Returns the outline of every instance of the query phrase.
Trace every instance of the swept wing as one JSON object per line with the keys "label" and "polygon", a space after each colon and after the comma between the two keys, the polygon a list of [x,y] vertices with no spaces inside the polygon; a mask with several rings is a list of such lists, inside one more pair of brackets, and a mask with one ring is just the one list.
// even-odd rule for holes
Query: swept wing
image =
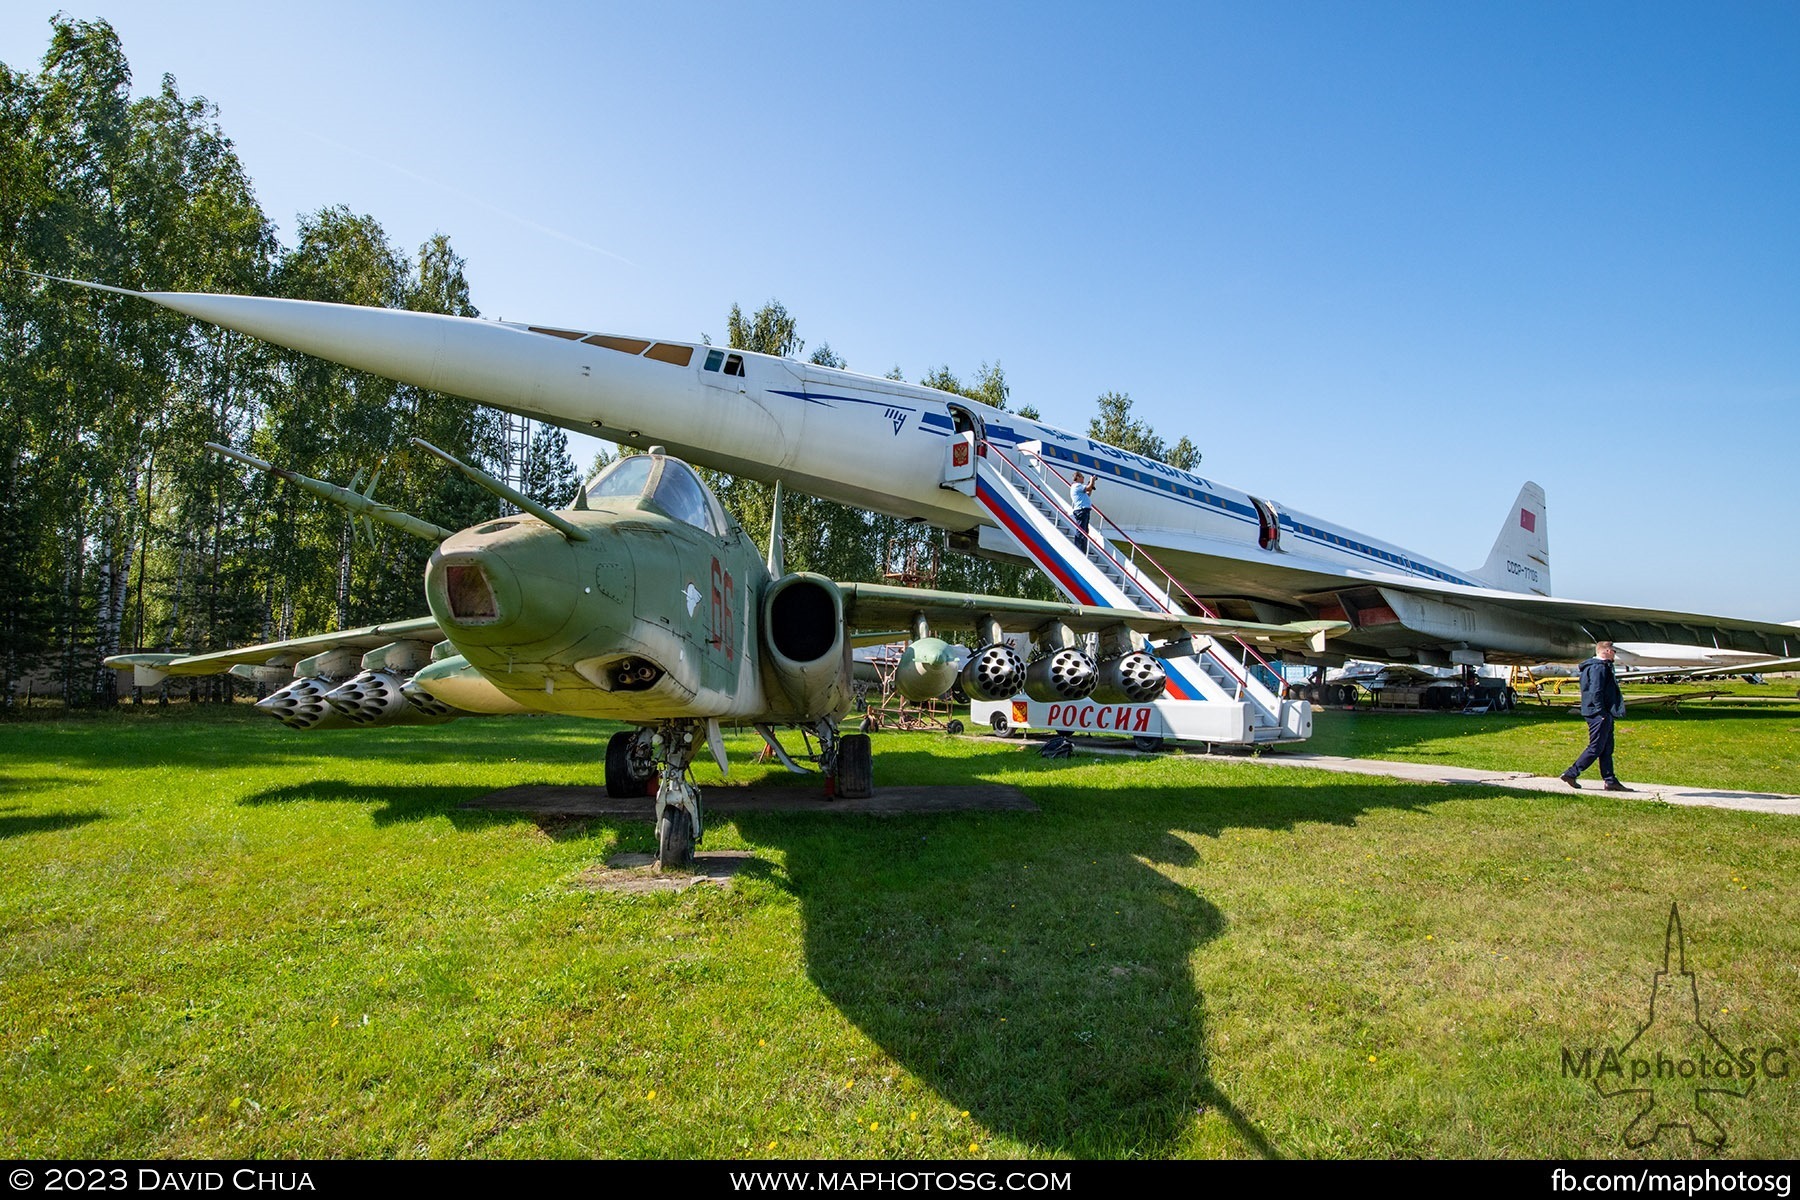
{"label": "swept wing", "polygon": [[972,629],[985,618],[992,618],[1006,631],[1030,631],[1058,621],[1077,633],[1096,632],[1122,625],[1155,641],[1193,635],[1234,636],[1268,646],[1322,649],[1324,639],[1351,628],[1347,623],[1336,621],[1303,621],[1286,624],[1271,624],[1033,600],[862,583],[840,584],[844,593],[846,616],[852,630],[909,627],[919,616],[935,628]]}
{"label": "swept wing", "polygon": [[196,655],[164,653],[137,653],[112,656],[105,660],[105,666],[116,668],[137,668],[169,675],[192,676],[229,673],[234,666],[291,666],[312,656],[336,650],[371,651],[397,641],[429,641],[434,643],[444,638],[440,625],[428,616]]}

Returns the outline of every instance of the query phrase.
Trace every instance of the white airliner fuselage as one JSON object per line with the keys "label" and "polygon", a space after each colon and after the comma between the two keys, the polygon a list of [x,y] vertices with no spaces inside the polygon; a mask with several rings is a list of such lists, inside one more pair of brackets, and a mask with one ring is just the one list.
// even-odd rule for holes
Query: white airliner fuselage
{"label": "white airliner fuselage", "polygon": [[185,293],[129,293],[201,319],[358,369],[465,397],[637,447],[659,444],[689,461],[892,515],[926,520],[990,553],[1009,553],[1009,543],[973,497],[943,486],[946,448],[958,433],[973,429],[1002,455],[1036,454],[1065,476],[1076,469],[1099,476],[1096,505],[1112,525],[1140,545],[1194,595],[1232,616],[1265,621],[1317,618],[1351,621],[1353,630],[1332,642],[1340,654],[1432,664],[1541,661],[1584,657],[1595,638],[1716,644],[1776,656],[1800,654],[1800,631],[1768,623],[1551,599],[1543,490],[1524,485],[1484,566],[1463,570],[1228,485],[1063,430],[919,385],[699,344],[315,302]]}

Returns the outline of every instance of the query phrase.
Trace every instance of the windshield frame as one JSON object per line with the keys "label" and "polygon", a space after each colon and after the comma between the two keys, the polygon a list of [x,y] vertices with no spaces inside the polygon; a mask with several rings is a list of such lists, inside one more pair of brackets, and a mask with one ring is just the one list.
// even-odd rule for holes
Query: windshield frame
{"label": "windshield frame", "polygon": [[[647,504],[663,515],[722,540],[729,535],[731,525],[714,491],[690,464],[666,453],[635,452],[624,455],[608,464],[584,486],[583,493],[590,506],[606,502],[633,502]],[[680,472],[697,489],[702,502],[704,521],[698,522],[676,512],[664,501],[657,499],[665,480],[672,480],[672,472]],[[612,491],[596,494],[596,487],[623,475],[628,468],[635,473],[638,469],[627,465],[648,460],[648,466],[634,492]]]}

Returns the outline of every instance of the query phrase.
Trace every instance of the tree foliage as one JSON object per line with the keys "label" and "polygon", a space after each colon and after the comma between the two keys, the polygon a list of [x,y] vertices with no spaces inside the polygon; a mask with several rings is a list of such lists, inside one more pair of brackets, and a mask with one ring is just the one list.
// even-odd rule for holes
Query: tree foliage
{"label": "tree foliage", "polygon": [[971,382],[965,386],[953,373],[947,365],[934,368],[926,373],[920,381],[921,385],[956,394],[1005,412],[1010,394],[1010,389],[1000,364],[997,360],[992,366],[985,362],[981,364]]}
{"label": "tree foliage", "polygon": [[383,529],[372,546],[359,543],[344,516],[203,451],[207,440],[242,448],[302,472],[345,482],[358,471],[382,471],[383,498],[454,528],[496,512],[493,498],[457,477],[421,462],[406,440],[416,434],[477,463],[492,463],[500,446],[493,412],[294,354],[118,296],[40,283],[18,270],[154,289],[276,294],[473,315],[463,263],[440,233],[412,256],[395,248],[375,220],[340,207],[301,216],[294,247],[282,248],[210,103],[183,96],[171,77],[153,95],[132,99],[130,70],[115,32],[106,23],[57,17],[36,76],[0,64],[0,265],[16,269],[0,274],[0,573],[0,703],[10,704],[25,686],[53,689],[74,704],[110,701],[117,676],[98,662],[125,648],[205,650],[419,610],[418,581],[429,547]]}
{"label": "tree foliage", "polygon": [[1185,470],[1197,466],[1202,456],[1188,436],[1184,435],[1172,446],[1166,444],[1147,423],[1132,416],[1133,402],[1128,394],[1109,391],[1096,398],[1097,414],[1090,420],[1088,436],[1117,447]]}
{"label": "tree foliage", "polygon": [[[120,296],[43,283],[23,271],[143,288],[274,295],[476,317],[464,261],[441,231],[411,253],[396,245],[373,216],[335,205],[298,216],[291,245],[280,244],[212,104],[183,95],[169,76],[154,93],[133,99],[129,63],[110,25],[58,16],[36,75],[0,64],[0,268],[0,347],[0,633],[0,705],[11,705],[24,687],[57,690],[72,704],[111,702],[118,677],[99,660],[126,649],[202,651],[416,614],[428,545],[378,525],[371,543],[343,513],[203,450],[214,441],[339,484],[377,476],[380,499],[453,529],[497,515],[495,497],[412,446],[415,436],[494,473],[512,473],[535,500],[566,505],[579,483],[563,431],[545,424],[509,453],[506,418],[491,409],[294,353]],[[943,531],[788,491],[788,566],[847,580],[899,579],[961,590],[1049,597],[1052,586],[1031,567],[952,552]],[[806,350],[794,315],[773,299],[748,316],[734,303],[726,322],[731,347],[792,358]],[[1168,447],[1131,414],[1128,396],[1102,395],[1093,436],[1183,466],[1199,460],[1188,438]],[[946,364],[926,372],[923,383],[1006,412],[1011,390],[999,361],[981,364],[965,383]],[[772,497],[769,485],[707,473],[753,538],[767,536]],[[808,358],[816,366],[845,368],[845,360],[822,341]],[[225,680],[189,685],[223,691]]]}
{"label": "tree foliage", "polygon": [[745,318],[739,306],[734,302],[727,321],[728,345],[733,348],[750,350],[779,357],[793,357],[803,350],[805,342],[797,336],[795,320],[779,301],[772,299],[749,318]]}

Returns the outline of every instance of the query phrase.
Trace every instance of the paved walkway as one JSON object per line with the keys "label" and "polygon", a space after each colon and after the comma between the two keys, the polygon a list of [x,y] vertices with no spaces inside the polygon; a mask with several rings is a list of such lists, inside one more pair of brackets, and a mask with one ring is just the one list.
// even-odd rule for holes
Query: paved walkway
{"label": "paved walkway", "polygon": [[[1302,753],[1278,752],[1257,757],[1232,758],[1236,762],[1294,766],[1348,773],[1384,776],[1413,781],[1500,786],[1515,789],[1569,794],[1570,790],[1559,778],[1540,776],[1525,772],[1485,770],[1444,765],[1349,758]],[[1633,793],[1603,793],[1627,799],[1653,800],[1678,805],[1703,806],[1800,815],[1800,796],[1647,783],[1623,779]],[[1600,792],[1602,783],[1592,771],[1582,782],[1583,792]]]}
{"label": "paved walkway", "polygon": [[[1424,782],[1483,785],[1567,795],[1571,790],[1560,778],[1519,771],[1488,770],[1445,765],[1343,757],[1276,750],[1254,757],[1248,754],[1195,755],[1236,763],[1271,766],[1290,766]],[[1632,790],[1626,793],[1605,793],[1598,775],[1591,770],[1583,779],[1581,791],[1678,805],[1714,807],[1800,816],[1800,795],[1707,788],[1621,780]],[[1139,757],[1144,753],[1108,738],[1077,738],[1078,752]],[[1034,748],[1037,741],[1012,739],[1011,744],[1020,749]],[[997,742],[1003,740],[989,735],[970,735]]]}

